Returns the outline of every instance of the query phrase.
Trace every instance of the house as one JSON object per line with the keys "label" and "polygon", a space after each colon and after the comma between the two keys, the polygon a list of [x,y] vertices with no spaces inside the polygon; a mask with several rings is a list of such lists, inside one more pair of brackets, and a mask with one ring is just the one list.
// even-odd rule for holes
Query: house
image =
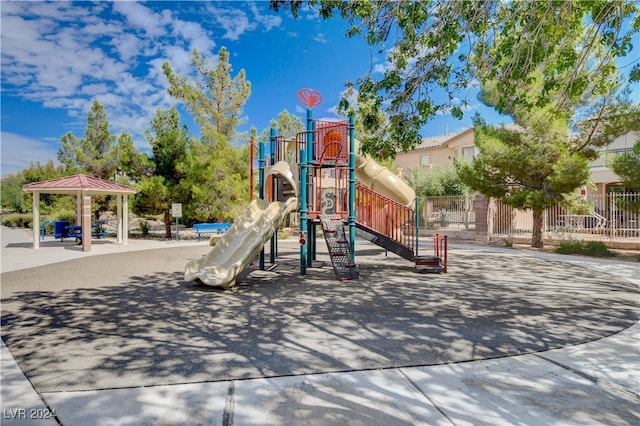
{"label": "house", "polygon": [[607,165],[613,156],[626,152],[631,152],[636,141],[640,139],[640,132],[629,132],[617,138],[609,145],[601,149],[599,153],[599,157],[590,164],[590,169],[593,181],[596,186],[596,194],[603,196],[608,192],[612,192],[621,186],[621,180]]}
{"label": "house", "polygon": [[[613,155],[631,151],[633,146],[640,136],[640,132],[630,132],[617,138],[608,146],[602,149],[599,157],[591,163],[590,169],[595,190],[591,184],[584,189],[584,198],[591,206],[589,214],[575,214],[558,207],[548,210],[545,216],[545,231],[552,235],[569,215],[575,220],[582,233],[585,227],[601,236],[606,234],[610,240],[620,237],[637,237],[640,230],[640,216],[635,213],[621,208],[619,198],[637,198],[638,194],[623,194],[621,178],[614,173],[607,165]],[[513,209],[479,195],[473,201],[466,198],[457,200],[452,197],[429,197],[424,203],[421,215],[424,221],[422,225],[427,228],[442,227],[472,230],[489,235],[494,234],[529,232],[532,226],[531,211]],[[407,152],[399,152],[396,156],[396,163],[404,177],[412,176],[410,171],[420,166],[429,170],[435,166],[452,165],[456,158],[474,158],[479,151],[475,144],[473,127],[463,131],[426,138],[414,150]],[[600,226],[590,226],[595,221]]]}
{"label": "house", "polygon": [[[420,166],[429,169],[438,165],[452,165],[455,158],[465,158],[472,159],[477,155],[478,149],[475,145],[473,127],[461,131],[427,138],[413,150],[406,152],[399,152],[396,156],[396,163],[401,170],[403,176],[409,176],[412,169]],[[593,161],[590,166],[592,179],[597,188],[595,194],[604,195],[612,189],[621,185],[621,179],[607,166],[607,162],[615,155],[625,152],[630,152],[634,144],[640,137],[640,132],[629,132],[617,138],[609,145],[601,149],[599,158]]]}
{"label": "house", "polygon": [[403,176],[408,176],[411,170],[420,167],[430,168],[437,165],[452,165],[455,158],[473,158],[477,153],[477,148],[474,142],[474,134],[473,127],[461,131],[423,139],[423,142],[411,151],[397,153],[395,162],[401,168]]}

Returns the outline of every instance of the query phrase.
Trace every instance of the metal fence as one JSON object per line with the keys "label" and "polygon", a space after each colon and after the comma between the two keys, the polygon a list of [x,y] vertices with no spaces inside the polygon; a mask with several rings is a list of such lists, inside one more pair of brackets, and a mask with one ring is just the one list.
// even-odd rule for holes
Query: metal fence
{"label": "metal fence", "polygon": [[[565,239],[569,238],[620,241],[640,241],[640,216],[631,206],[640,202],[640,193],[609,193],[605,195],[590,195],[586,198],[583,211],[576,213],[557,206],[546,209],[543,215],[543,230],[545,238],[554,238]],[[533,215],[531,210],[519,210],[493,199],[489,200],[486,216],[478,217],[475,206],[476,198],[475,194],[456,196],[428,197],[421,200],[420,228],[447,230],[476,230],[476,221],[485,221],[488,235],[507,236],[520,236],[531,235],[533,230]]]}
{"label": "metal fence", "polygon": [[475,194],[467,194],[469,195],[430,197],[425,197],[421,204],[420,226],[425,228],[434,229],[443,229],[441,228],[472,230],[476,229]]}
{"label": "metal fence", "polygon": [[[640,215],[632,209],[632,205],[640,200],[640,193],[608,193],[604,195],[591,195],[586,199],[584,211],[576,213],[557,206],[546,209],[543,215],[543,231],[548,238],[604,239],[617,240],[637,239],[640,235]],[[487,216],[488,226],[488,233],[492,235],[508,235],[513,236],[531,234],[533,227],[533,216],[531,210],[519,210],[493,199],[489,204]]]}

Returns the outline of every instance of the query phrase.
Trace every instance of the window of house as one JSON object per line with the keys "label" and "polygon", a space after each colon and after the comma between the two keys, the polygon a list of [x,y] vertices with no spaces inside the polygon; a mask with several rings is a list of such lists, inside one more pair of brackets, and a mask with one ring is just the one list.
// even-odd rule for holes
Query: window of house
{"label": "window of house", "polygon": [[422,154],[420,157],[420,164],[422,167],[429,166],[430,164],[430,154]]}
{"label": "window of house", "polygon": [[461,150],[461,157],[464,159],[468,160],[472,160],[477,156],[478,152],[479,152],[477,147],[473,146],[469,147],[463,147]]}

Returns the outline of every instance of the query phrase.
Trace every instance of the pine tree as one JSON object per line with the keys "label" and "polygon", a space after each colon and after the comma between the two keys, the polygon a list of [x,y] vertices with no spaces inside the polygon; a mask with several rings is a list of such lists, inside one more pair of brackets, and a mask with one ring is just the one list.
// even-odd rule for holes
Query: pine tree
{"label": "pine tree", "polygon": [[201,139],[190,144],[185,163],[183,187],[188,191],[189,201],[184,211],[191,217],[200,221],[234,218],[248,199],[248,177],[249,165],[246,159],[246,149],[235,147],[235,139],[238,135],[236,127],[242,122],[242,108],[250,95],[251,85],[246,79],[244,70],[240,70],[236,76],[232,77],[228,51],[223,46],[218,53],[218,62],[216,68],[211,68],[207,60],[194,48],[192,62],[198,77],[191,81],[186,77],[180,77],[174,74],[169,63],[163,63],[163,71],[169,81],[169,94],[181,100],[199,127]]}
{"label": "pine tree", "polygon": [[62,146],[58,152],[58,160],[67,167],[70,171],[87,173],[92,176],[105,180],[113,179],[118,162],[118,156],[115,136],[110,133],[109,124],[103,107],[99,102],[94,100],[90,109],[84,138],[78,138],[70,132],[61,138]]}

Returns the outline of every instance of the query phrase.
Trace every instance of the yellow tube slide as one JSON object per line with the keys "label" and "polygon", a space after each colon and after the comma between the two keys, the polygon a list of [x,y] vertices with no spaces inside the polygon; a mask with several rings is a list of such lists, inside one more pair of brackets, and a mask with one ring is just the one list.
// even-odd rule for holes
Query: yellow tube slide
{"label": "yellow tube slide", "polygon": [[356,155],[356,177],[359,182],[368,188],[409,208],[413,209],[415,201],[415,192],[402,178],[381,165],[371,158],[359,155]]}

